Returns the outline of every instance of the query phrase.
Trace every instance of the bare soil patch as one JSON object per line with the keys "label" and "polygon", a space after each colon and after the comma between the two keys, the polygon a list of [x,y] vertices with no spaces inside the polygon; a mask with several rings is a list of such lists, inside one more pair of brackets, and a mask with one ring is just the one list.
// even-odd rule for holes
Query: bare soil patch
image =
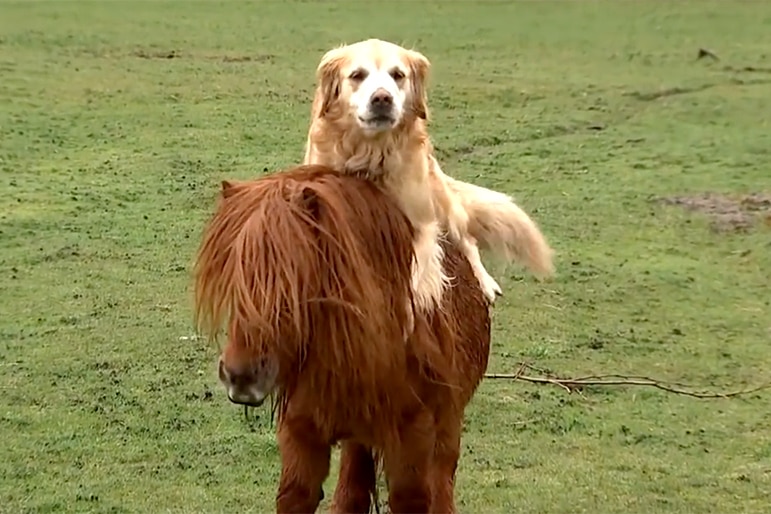
{"label": "bare soil patch", "polygon": [[133,52],[133,56],[144,59],[173,59],[181,57],[181,53],[175,50],[150,51],[146,50],[140,49]]}
{"label": "bare soil patch", "polygon": [[696,195],[687,195],[661,198],[661,202],[668,205],[677,205],[689,210],[704,213],[711,219],[711,225],[714,230],[724,232],[747,230],[761,220],[771,227],[771,193],[755,193],[731,196],[712,192],[706,192]]}
{"label": "bare soil patch", "polygon": [[139,49],[132,52],[132,56],[143,59],[170,59],[193,58],[212,60],[218,60],[227,63],[260,62],[272,62],[276,56],[269,54],[246,55],[244,54],[230,55],[195,55],[174,49],[168,50],[151,50]]}

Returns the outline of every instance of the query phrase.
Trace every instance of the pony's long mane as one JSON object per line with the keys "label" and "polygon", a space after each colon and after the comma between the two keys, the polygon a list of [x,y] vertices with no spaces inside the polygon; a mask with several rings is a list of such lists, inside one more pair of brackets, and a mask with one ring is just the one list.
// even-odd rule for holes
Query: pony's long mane
{"label": "pony's long mane", "polygon": [[[361,391],[351,390],[346,394],[379,394],[376,389],[406,365],[407,353],[402,334],[407,321],[404,304],[411,299],[410,276],[413,247],[413,231],[400,211],[383,199],[383,194],[366,180],[344,177],[322,166],[305,166],[245,182],[224,182],[217,210],[205,230],[195,266],[195,316],[198,329],[213,338],[226,325],[241,332],[243,346],[270,352],[298,367],[312,358],[317,388],[331,387],[328,382],[339,382],[350,387],[361,387]],[[346,378],[335,381],[329,378],[345,370]]]}

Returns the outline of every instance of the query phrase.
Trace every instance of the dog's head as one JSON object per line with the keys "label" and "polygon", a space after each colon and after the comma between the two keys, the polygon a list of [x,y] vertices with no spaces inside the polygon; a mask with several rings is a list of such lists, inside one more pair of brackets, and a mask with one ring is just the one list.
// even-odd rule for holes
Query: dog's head
{"label": "dog's head", "polygon": [[371,39],[331,50],[324,55],[317,69],[317,100],[320,104],[317,116],[351,122],[370,135],[385,132],[417,118],[426,120],[428,116],[426,85],[430,64],[429,60],[419,52],[406,49],[391,43],[375,39]]}

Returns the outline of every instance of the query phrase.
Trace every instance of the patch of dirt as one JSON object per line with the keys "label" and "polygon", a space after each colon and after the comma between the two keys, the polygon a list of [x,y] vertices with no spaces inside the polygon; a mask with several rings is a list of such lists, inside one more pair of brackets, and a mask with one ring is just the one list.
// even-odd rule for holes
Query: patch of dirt
{"label": "patch of dirt", "polygon": [[251,56],[247,55],[233,56],[217,56],[211,57],[214,59],[220,59],[224,62],[272,62],[275,56],[270,54],[260,54]]}
{"label": "patch of dirt", "polygon": [[144,59],[168,59],[181,58],[181,53],[175,50],[163,51],[148,51],[139,49],[131,53],[136,57]]}
{"label": "patch of dirt", "polygon": [[725,66],[724,69],[725,71],[734,72],[760,73],[771,73],[771,67],[746,66],[738,68],[731,66]]}
{"label": "patch of dirt", "polygon": [[659,200],[661,203],[680,206],[688,210],[706,214],[712,221],[711,225],[714,230],[721,232],[740,231],[749,229],[760,220],[771,227],[771,193],[754,193],[738,196],[731,196],[709,192],[695,195],[667,197]]}
{"label": "patch of dirt", "polygon": [[190,54],[184,54],[177,50],[150,50],[140,49],[132,52],[132,56],[143,59],[179,59],[184,57],[191,58],[201,58],[209,60],[216,60],[228,63],[259,62],[272,62],[275,56],[271,54],[245,55],[216,55],[194,56]]}
{"label": "patch of dirt", "polygon": [[648,102],[662,98],[693,93],[700,92],[716,86],[716,84],[703,84],[703,85],[692,87],[676,87],[668,88],[656,91],[648,92],[632,91],[634,92],[624,93],[625,96],[629,96],[639,101]]}

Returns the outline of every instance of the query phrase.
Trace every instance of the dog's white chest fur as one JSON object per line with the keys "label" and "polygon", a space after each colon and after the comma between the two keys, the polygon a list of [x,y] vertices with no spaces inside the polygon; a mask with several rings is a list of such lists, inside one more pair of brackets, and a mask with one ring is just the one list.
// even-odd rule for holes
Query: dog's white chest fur
{"label": "dog's white chest fur", "polygon": [[402,159],[400,153],[389,146],[379,147],[375,145],[367,144],[369,142],[362,142],[352,148],[343,151],[338,158],[340,162],[335,163],[338,169],[344,170],[347,173],[365,176],[374,179],[382,179],[390,172],[402,169]]}

